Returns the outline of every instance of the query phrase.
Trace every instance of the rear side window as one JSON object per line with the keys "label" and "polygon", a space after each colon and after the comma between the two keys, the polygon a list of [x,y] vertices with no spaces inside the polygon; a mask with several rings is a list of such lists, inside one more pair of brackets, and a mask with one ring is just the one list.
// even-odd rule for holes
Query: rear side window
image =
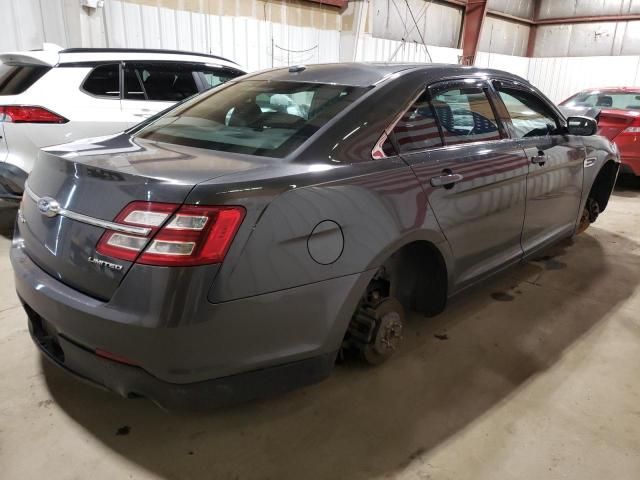
{"label": "rear side window", "polygon": [[427,94],[423,94],[405,113],[395,127],[393,133],[400,152],[407,152],[442,146],[443,144],[433,108],[431,106]]}
{"label": "rear side window", "polygon": [[206,90],[217,86],[243,74],[238,71],[228,69],[210,68],[205,68],[198,70],[197,72],[201,77]]}
{"label": "rear side window", "polygon": [[133,64],[127,63],[125,70],[125,99],[138,100],[148,100],[174,102],[182,100],[193,95],[198,92],[193,66],[188,64],[167,63],[161,64],[139,63]]}
{"label": "rear side window", "polygon": [[25,91],[50,70],[51,67],[35,65],[14,65],[0,64],[0,96],[21,94]]}
{"label": "rear side window", "polygon": [[154,123],[139,132],[140,137],[165,142],[223,151],[275,157],[284,157],[304,142],[335,116],[347,108],[367,90],[350,86],[300,82],[247,80],[231,84],[198,97],[171,111]]}
{"label": "rear side window", "polygon": [[473,87],[453,88],[438,91],[433,95],[432,105],[442,129],[445,145],[453,145],[472,142],[494,140],[500,139],[501,136],[494,113],[486,93],[482,88],[474,86]]}
{"label": "rear side window", "polygon": [[512,89],[501,87],[498,92],[510,116],[516,138],[523,138],[554,135],[558,128],[558,123],[555,117],[548,107],[535,95],[516,89]]}
{"label": "rear side window", "polygon": [[109,64],[99,66],[93,69],[86,78],[82,86],[83,90],[92,95],[100,97],[119,98],[120,94],[119,64]]}

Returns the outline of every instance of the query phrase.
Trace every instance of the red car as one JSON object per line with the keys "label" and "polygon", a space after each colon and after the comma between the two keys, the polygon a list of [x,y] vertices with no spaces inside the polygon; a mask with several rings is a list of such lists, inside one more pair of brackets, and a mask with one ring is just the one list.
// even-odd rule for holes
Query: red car
{"label": "red car", "polygon": [[598,134],[606,137],[615,142],[619,149],[622,162],[621,172],[631,173],[640,177],[640,87],[616,87],[585,90],[574,95],[560,104],[561,109],[566,116],[584,115],[596,118],[599,127]]}

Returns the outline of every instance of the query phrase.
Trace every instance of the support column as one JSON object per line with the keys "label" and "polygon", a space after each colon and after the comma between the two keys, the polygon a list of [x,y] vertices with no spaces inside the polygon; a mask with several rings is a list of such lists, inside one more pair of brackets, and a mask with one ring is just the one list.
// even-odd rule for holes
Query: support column
{"label": "support column", "polygon": [[468,0],[467,4],[464,10],[462,30],[462,44],[463,54],[460,62],[465,65],[473,65],[478,50],[478,46],[487,9],[487,0]]}
{"label": "support column", "polygon": [[532,19],[534,23],[530,27],[526,55],[527,57],[532,58],[534,55],[535,46],[537,37],[538,29],[538,23],[540,12],[540,1],[536,1],[534,4],[534,10]]}

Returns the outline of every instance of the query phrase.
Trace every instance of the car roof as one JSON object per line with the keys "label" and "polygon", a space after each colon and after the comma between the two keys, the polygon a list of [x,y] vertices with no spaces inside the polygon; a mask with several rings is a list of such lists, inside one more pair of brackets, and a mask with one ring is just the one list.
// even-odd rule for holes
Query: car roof
{"label": "car roof", "polygon": [[395,75],[401,75],[411,72],[424,71],[426,81],[434,81],[442,78],[466,75],[476,76],[489,75],[512,79],[516,81],[525,81],[518,76],[501,71],[453,64],[423,63],[381,63],[353,62],[351,63],[331,63],[296,66],[272,69],[259,72],[243,77],[245,79],[278,81],[294,81],[316,83],[330,83],[362,87],[373,86]]}
{"label": "car roof", "polygon": [[45,44],[41,50],[0,53],[0,61],[9,64],[35,64],[51,66],[115,61],[167,61],[212,64],[224,66],[241,70],[237,63],[221,56],[175,50],[118,48],[76,48],[64,49],[54,44]]}
{"label": "car roof", "polygon": [[596,87],[592,88],[585,89],[577,93],[594,93],[592,94],[599,93],[640,93],[640,87]]}

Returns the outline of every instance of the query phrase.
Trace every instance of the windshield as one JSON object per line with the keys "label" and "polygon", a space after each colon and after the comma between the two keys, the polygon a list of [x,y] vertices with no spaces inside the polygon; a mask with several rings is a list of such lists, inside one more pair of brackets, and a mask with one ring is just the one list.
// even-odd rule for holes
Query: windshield
{"label": "windshield", "polygon": [[333,117],[351,104],[365,92],[365,88],[339,85],[278,81],[266,81],[246,80],[227,85],[189,101],[182,106],[172,110],[155,122],[139,132],[137,136],[151,140],[210,149],[263,156],[284,157],[308,139]]}
{"label": "windshield", "polygon": [[593,107],[619,109],[632,110],[640,110],[640,93],[636,92],[596,91],[590,91],[588,92],[582,92],[575,95],[564,102],[560,105],[567,107]]}

